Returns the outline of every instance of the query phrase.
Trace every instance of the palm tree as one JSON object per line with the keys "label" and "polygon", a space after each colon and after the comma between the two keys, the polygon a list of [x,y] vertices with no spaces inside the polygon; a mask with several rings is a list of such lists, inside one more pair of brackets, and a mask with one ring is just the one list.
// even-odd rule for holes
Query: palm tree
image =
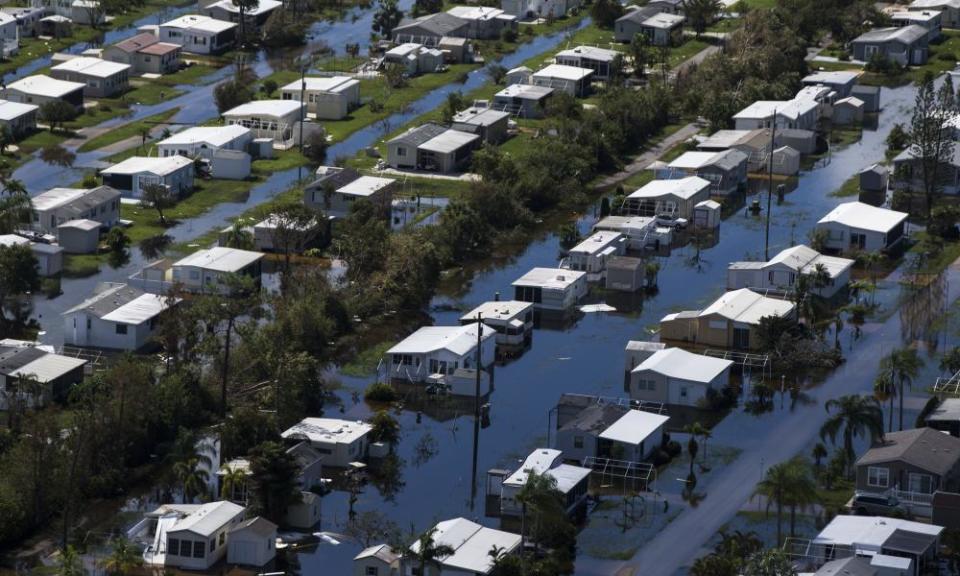
{"label": "palm tree", "polygon": [[246,485],[248,477],[248,471],[237,467],[229,467],[224,469],[224,473],[221,477],[221,486],[220,497],[225,500],[234,500],[234,496],[238,493],[242,495],[242,503],[246,504],[247,496],[247,492]]}
{"label": "palm tree", "polygon": [[939,364],[940,371],[945,371],[952,375],[960,370],[960,346],[954,347],[944,353]]}
{"label": "palm tree", "polygon": [[698,421],[685,427],[684,431],[690,434],[694,437],[698,437],[702,438],[703,448],[703,461],[706,462],[707,454],[707,440],[711,438],[713,433]]}
{"label": "palm tree", "polygon": [[876,399],[855,395],[849,395],[827,401],[824,408],[831,415],[821,428],[820,433],[821,440],[828,438],[835,446],[837,437],[842,429],[843,435],[843,452],[848,475],[851,466],[856,456],[853,444],[854,437],[862,437],[869,434],[871,441],[884,438],[882,411]]}
{"label": "palm tree", "polygon": [[693,466],[699,447],[695,435],[691,434],[687,444],[687,449],[690,456],[690,469],[689,474],[691,477],[694,476]]}
{"label": "palm tree", "polygon": [[776,505],[777,536],[776,545],[780,545],[782,541],[782,528],[783,508],[787,501],[787,492],[790,482],[790,471],[788,463],[780,463],[769,468],[765,476],[757,485],[754,491],[754,496],[762,496],[767,500],[767,513],[772,505]]}
{"label": "palm tree", "polygon": [[21,224],[29,221],[32,205],[31,199],[28,193],[22,187],[18,189],[6,189],[0,193],[0,233],[4,234],[9,233],[18,228]]}
{"label": "palm tree", "polygon": [[[521,504],[521,550],[523,546],[523,540],[527,534],[526,521],[528,510],[532,508],[534,513],[534,527],[532,531],[535,536],[540,533],[539,524],[542,520],[540,511],[546,499],[555,497],[556,489],[556,481],[553,477],[530,472],[524,484],[516,496],[517,501]],[[539,546],[536,536],[533,541]]]}
{"label": "palm tree", "polygon": [[898,386],[899,402],[899,430],[903,431],[903,411],[904,383],[912,388],[912,383],[917,376],[924,363],[914,348],[903,348],[892,352],[889,356],[892,364],[892,374],[895,375]]}
{"label": "palm tree", "polygon": [[813,448],[811,452],[811,456],[813,457],[815,466],[819,472],[821,465],[822,459],[828,457],[828,452],[826,446],[822,443],[818,442]]}
{"label": "palm tree", "polygon": [[174,476],[176,477],[180,486],[184,503],[192,502],[194,498],[202,494],[209,480],[209,473],[204,469],[199,466],[200,460],[195,457],[191,457],[174,464],[173,469]]}
{"label": "palm tree", "polygon": [[142,565],[143,561],[136,548],[127,540],[123,538],[118,538],[113,541],[111,554],[107,558],[102,561],[101,565],[107,574],[114,576],[124,576],[131,573],[134,569]]}
{"label": "palm tree", "polygon": [[884,362],[888,358],[884,358],[881,362],[881,371],[874,380],[874,396],[880,403],[889,400],[888,421],[887,432],[893,432],[894,397],[898,396],[891,372],[883,369]]}
{"label": "palm tree", "polygon": [[60,551],[60,557],[57,563],[57,574],[60,576],[85,576],[86,574],[81,557],[73,546],[69,545]]}
{"label": "palm tree", "polygon": [[410,553],[418,563],[419,567],[419,574],[425,575],[427,565],[435,565],[439,559],[452,555],[456,551],[451,547],[444,544],[439,544],[433,539],[438,528],[434,527],[423,533],[409,550]]}
{"label": "palm tree", "polygon": [[721,530],[721,540],[716,547],[716,551],[724,556],[735,558],[739,565],[743,565],[749,557],[764,548],[763,542],[759,537],[756,532],[751,531],[745,532],[736,530],[731,533]]}
{"label": "palm tree", "polygon": [[798,509],[804,511],[817,502],[818,498],[815,480],[810,476],[808,462],[801,458],[797,457],[788,462],[790,477],[790,482],[787,493],[787,504],[790,508],[790,537],[795,536],[795,529],[796,513]]}
{"label": "palm tree", "polygon": [[242,226],[241,219],[236,219],[226,235],[225,243],[227,247],[239,249],[253,249],[254,245],[253,235]]}

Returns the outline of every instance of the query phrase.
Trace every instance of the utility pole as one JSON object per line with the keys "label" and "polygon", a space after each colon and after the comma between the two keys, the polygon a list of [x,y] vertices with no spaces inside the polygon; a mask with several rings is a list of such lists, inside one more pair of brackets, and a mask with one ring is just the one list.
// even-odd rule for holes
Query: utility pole
{"label": "utility pole", "polygon": [[476,355],[475,403],[474,410],[473,443],[472,471],[471,480],[471,511],[474,507],[476,498],[477,467],[481,411],[480,404],[481,375],[482,361],[482,313],[477,313],[477,329],[478,333]]}
{"label": "utility pole", "polygon": [[[301,62],[301,82],[300,103],[301,107],[300,114],[299,139],[299,145],[300,155],[303,156],[303,150],[304,146],[303,137],[303,127],[305,120],[305,115],[304,100],[306,88],[305,79],[305,73],[308,65],[307,62]],[[298,183],[302,181],[302,160],[298,166]]]}
{"label": "utility pole", "polygon": [[773,116],[768,166],[768,190],[765,235],[765,260],[769,261],[769,240],[771,211],[771,199],[773,187],[773,170],[777,111],[774,108]]}

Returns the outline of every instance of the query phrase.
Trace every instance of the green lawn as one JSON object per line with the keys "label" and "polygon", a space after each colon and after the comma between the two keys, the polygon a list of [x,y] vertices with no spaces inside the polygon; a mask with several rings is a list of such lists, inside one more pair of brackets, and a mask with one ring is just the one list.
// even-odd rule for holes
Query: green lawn
{"label": "green lawn", "polygon": [[929,45],[929,58],[925,65],[911,68],[909,75],[913,81],[920,81],[928,71],[936,76],[953,69],[957,63],[957,59],[960,55],[960,31],[943,30],[944,39],[939,43]]}
{"label": "green lawn", "polygon": [[157,79],[150,80],[151,83],[170,87],[180,85],[197,85],[205,77],[219,69],[219,67],[210,65],[193,65],[172,74],[164,75]]}
{"label": "green lawn", "polygon": [[374,374],[380,360],[385,354],[387,350],[397,343],[388,341],[378,343],[370,347],[366,348],[353,358],[351,362],[342,366],[339,371],[346,375],[360,378]]}
{"label": "green lawn", "polygon": [[830,194],[830,196],[837,197],[844,197],[859,196],[859,175],[854,175],[843,183],[841,187]]}
{"label": "green lawn", "polygon": [[777,3],[777,0],[741,0],[729,8],[729,12],[742,12],[743,10],[741,4],[747,5],[749,9],[771,9],[775,7]]}
{"label": "green lawn", "polygon": [[81,145],[78,149],[79,152],[84,152],[96,150],[134,136],[140,136],[141,130],[145,128],[150,129],[154,128],[156,124],[168,120],[179,112],[180,108],[176,108],[151,116],[147,117],[142,120],[129,123],[111,130],[88,140]]}
{"label": "green lawn", "polygon": [[101,104],[105,103],[115,106],[128,106],[132,104],[141,105],[154,105],[182,95],[182,91],[164,85],[158,84],[145,80],[135,80],[131,84],[132,89],[126,92],[117,98],[105,99],[100,100]]}
{"label": "green lawn", "polygon": [[59,145],[70,137],[70,133],[66,133],[60,132],[54,133],[48,130],[39,130],[28,137],[20,141],[18,145],[21,151],[26,154],[30,154],[45,147],[55,145]]}
{"label": "green lawn", "polygon": [[741,21],[735,18],[723,18],[708,26],[706,30],[707,32],[722,33],[727,33],[732,32],[738,28],[739,28]]}
{"label": "green lawn", "polygon": [[668,67],[673,68],[707,48],[710,44],[702,40],[694,39],[688,39],[681,46],[671,47],[668,62]]}

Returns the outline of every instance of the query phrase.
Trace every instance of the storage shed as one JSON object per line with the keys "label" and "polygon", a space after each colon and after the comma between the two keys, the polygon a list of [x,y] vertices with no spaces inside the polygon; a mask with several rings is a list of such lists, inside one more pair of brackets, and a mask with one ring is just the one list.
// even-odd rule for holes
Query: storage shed
{"label": "storage shed", "polygon": [[59,243],[66,253],[87,254],[97,252],[99,243],[100,223],[92,220],[81,219],[79,220],[72,220],[59,225],[57,231]]}
{"label": "storage shed", "polygon": [[265,518],[259,516],[243,521],[230,530],[227,535],[228,550],[227,555],[227,563],[232,564],[237,564],[256,567],[264,566],[274,559],[276,554],[277,526]]}

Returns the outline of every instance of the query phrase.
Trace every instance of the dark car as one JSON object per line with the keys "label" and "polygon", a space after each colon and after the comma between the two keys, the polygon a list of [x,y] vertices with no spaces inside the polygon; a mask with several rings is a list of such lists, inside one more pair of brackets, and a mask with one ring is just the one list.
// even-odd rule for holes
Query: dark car
{"label": "dark car", "polygon": [[857,492],[847,505],[851,513],[859,515],[868,515],[891,516],[906,514],[906,510],[902,507],[897,497],[880,494]]}

